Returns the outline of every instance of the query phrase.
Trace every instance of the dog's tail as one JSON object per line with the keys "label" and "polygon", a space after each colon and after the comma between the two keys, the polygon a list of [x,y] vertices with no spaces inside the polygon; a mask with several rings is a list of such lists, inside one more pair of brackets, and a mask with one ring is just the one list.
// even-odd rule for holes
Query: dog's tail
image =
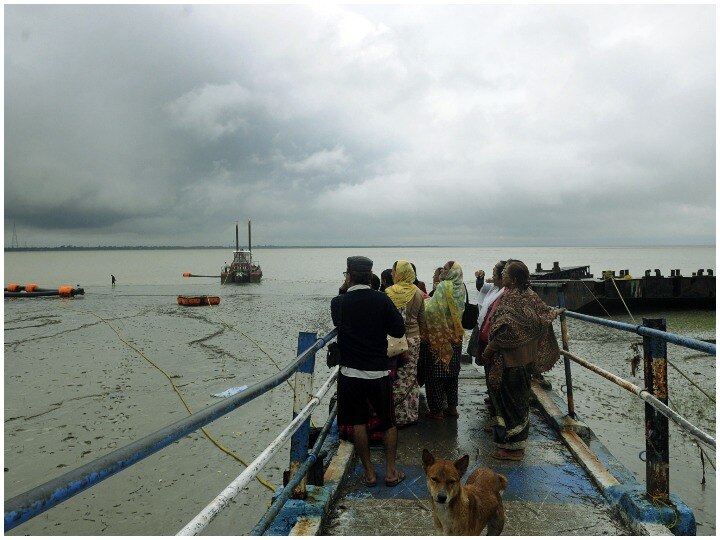
{"label": "dog's tail", "polygon": [[502,495],[507,487],[508,486],[508,482],[507,478],[503,475],[495,472],[496,487],[496,491]]}

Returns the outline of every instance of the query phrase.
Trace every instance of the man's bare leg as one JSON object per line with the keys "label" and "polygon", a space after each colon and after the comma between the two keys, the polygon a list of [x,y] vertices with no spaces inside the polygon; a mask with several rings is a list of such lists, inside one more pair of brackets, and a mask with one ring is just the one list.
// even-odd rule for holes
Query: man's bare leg
{"label": "man's bare leg", "polygon": [[393,481],[398,478],[398,472],[396,468],[397,442],[397,436],[398,432],[397,427],[393,426],[385,431],[383,438],[385,453],[385,481]]}
{"label": "man's bare leg", "polygon": [[370,450],[366,424],[353,425],[353,438],[355,449],[365,471],[364,476],[366,481],[371,483],[376,481],[376,474],[370,458]]}

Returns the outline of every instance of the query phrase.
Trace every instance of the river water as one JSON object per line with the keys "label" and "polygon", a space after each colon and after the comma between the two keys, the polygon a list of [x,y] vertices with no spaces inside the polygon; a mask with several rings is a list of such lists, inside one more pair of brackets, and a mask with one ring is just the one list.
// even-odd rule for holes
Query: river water
{"label": "river water", "polygon": [[[179,393],[193,412],[218,401],[211,394],[267,378],[295,357],[298,331],[313,331],[323,336],[331,327],[327,305],[342,281],[346,256],[361,254],[374,259],[377,273],[401,258],[415,262],[420,278],[430,284],[434,268],[453,258],[464,266],[467,285],[472,290],[474,269],[489,272],[496,261],[510,257],[524,260],[532,270],[539,261],[546,269],[558,260],[561,266],[588,265],[597,277],[604,270],[628,269],[638,277],[647,269],[659,268],[665,276],[678,267],[684,275],[716,266],[714,247],[617,248],[440,248],[337,248],[255,249],[254,256],[263,266],[263,284],[221,286],[216,278],[182,278],[182,272],[219,276],[219,267],[231,257],[231,250],[122,250],[67,252],[10,252],[4,257],[4,282],[33,283],[49,288],[67,284],[84,286],[85,296],[73,298],[6,299],[4,313],[5,371],[4,487],[6,500],[188,415]],[[207,427],[207,432],[225,452],[198,431],[136,465],[13,530],[11,534],[54,535],[163,535],[176,533],[245,468],[238,460],[252,461],[291,419],[292,389],[285,384]],[[638,455],[644,448],[644,405],[638,397],[575,365],[573,377],[577,413],[643,485],[645,466]],[[707,458],[703,472],[699,447],[670,423],[671,490],[695,511],[699,534],[715,535],[715,472]],[[715,434],[716,359],[669,345],[667,358],[702,389],[695,388],[675,369],[669,368],[670,400],[674,408],[707,433]],[[630,373],[631,344],[642,340],[638,336],[569,320],[571,351],[642,387],[642,367],[637,377]],[[270,503],[271,491],[255,480],[206,530],[207,535],[247,534]],[[669,311],[631,314],[637,321],[644,317],[665,317],[669,331],[699,339],[716,338],[715,311]],[[269,484],[280,486],[290,450],[285,447],[260,474]],[[187,308],[176,305],[176,295],[217,294],[222,301],[217,307]],[[556,390],[565,382],[561,364],[548,374]],[[328,374],[321,353],[316,370],[316,387]],[[314,425],[323,425],[328,410],[322,405],[313,417]],[[631,322],[630,314],[611,314],[616,320]],[[110,287],[110,273],[117,277],[117,287]],[[715,452],[707,452],[714,466]]]}

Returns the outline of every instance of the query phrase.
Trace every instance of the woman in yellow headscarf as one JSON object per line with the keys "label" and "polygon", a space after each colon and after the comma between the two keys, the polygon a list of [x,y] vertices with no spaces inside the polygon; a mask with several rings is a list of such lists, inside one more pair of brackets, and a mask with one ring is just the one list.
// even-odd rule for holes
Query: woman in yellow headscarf
{"label": "woman in yellow headscarf", "polygon": [[428,358],[425,364],[426,395],[431,417],[440,419],[444,416],[457,417],[458,393],[458,381],[462,343],[465,332],[461,323],[466,297],[466,290],[463,283],[462,267],[456,261],[447,261],[440,274],[440,281],[432,295],[425,303],[425,317],[427,330],[424,338],[429,347]]}
{"label": "woman in yellow headscarf", "polygon": [[423,293],[413,284],[417,277],[410,262],[403,260],[398,260],[393,266],[392,275],[394,284],[386,289],[385,292],[404,317],[408,344],[407,361],[397,371],[397,378],[393,384],[393,399],[395,407],[395,415],[398,428],[416,423],[418,419],[419,401],[419,388],[417,378],[417,366],[421,336],[421,329],[425,323],[425,317],[424,310],[425,306]]}

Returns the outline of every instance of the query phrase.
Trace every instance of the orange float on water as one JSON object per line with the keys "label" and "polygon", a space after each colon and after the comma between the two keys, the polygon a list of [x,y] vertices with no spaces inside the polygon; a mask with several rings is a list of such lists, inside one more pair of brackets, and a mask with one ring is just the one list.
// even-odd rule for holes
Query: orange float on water
{"label": "orange float on water", "polygon": [[77,295],[84,295],[84,289],[79,287],[75,288],[70,285],[65,285],[55,288],[41,288],[36,284],[30,283],[23,286],[16,284],[9,284],[5,289],[4,298],[29,298],[36,297],[59,296],[65,298],[73,297]]}
{"label": "orange float on water", "polygon": [[63,285],[58,288],[58,294],[62,297],[69,297],[73,295],[73,287],[70,285]]}
{"label": "orange float on water", "polygon": [[177,301],[179,305],[188,306],[217,305],[220,303],[220,297],[216,296],[198,295],[200,296],[178,296]]}

